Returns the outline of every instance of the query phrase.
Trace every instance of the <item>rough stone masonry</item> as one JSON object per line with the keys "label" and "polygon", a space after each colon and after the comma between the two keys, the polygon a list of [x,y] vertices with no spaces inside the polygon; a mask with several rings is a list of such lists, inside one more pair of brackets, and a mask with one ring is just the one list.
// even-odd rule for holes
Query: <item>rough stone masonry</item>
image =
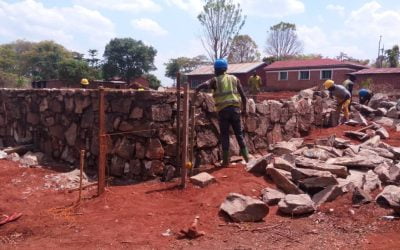
{"label": "rough stone masonry", "polygon": [[[98,155],[98,115],[99,103],[97,90],[67,89],[0,89],[0,139],[1,146],[12,146],[30,143],[34,143],[37,151],[42,151],[46,156],[77,166],[79,159],[79,149],[87,149],[87,163],[89,167],[96,168]],[[106,127],[108,135],[108,164],[111,175],[139,180],[145,180],[162,175],[164,169],[176,165],[176,119],[177,111],[176,94],[169,92],[123,90],[108,90],[106,94]],[[266,149],[271,145],[307,133],[315,124],[319,126],[330,119],[325,117],[330,111],[321,97],[310,94],[314,92],[305,90],[298,96],[290,100],[280,101],[270,100],[259,103],[249,102],[249,114],[244,120],[245,139],[251,153]],[[218,120],[211,94],[200,94],[196,101],[195,152],[197,164],[210,164],[220,160]],[[239,153],[239,147],[232,133],[231,142],[231,150],[234,156]]]}

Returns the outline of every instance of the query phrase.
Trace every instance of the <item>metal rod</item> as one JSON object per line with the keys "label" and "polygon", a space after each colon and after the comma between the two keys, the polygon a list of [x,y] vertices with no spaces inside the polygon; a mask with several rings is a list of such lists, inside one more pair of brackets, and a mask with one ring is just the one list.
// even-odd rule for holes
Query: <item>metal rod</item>
{"label": "metal rod", "polygon": [[177,124],[176,133],[177,138],[176,155],[176,163],[178,167],[180,165],[180,161],[181,153],[180,155],[181,149],[181,142],[180,123],[181,99],[181,94],[180,90],[181,86],[181,75],[178,71],[177,76],[176,94],[177,96],[177,105],[176,126]]}
{"label": "metal rod", "polygon": [[83,170],[85,163],[85,150],[81,150],[80,153],[80,179],[79,190],[78,203],[82,202],[81,201],[82,188],[83,178]]}
{"label": "metal rod", "polygon": [[188,135],[189,137],[188,130],[189,109],[189,90],[188,92],[189,85],[185,83],[184,89],[184,93],[183,112],[183,135],[182,150],[181,171],[181,177],[182,177],[181,181],[181,185],[184,189],[186,186],[187,169],[188,157]]}
{"label": "metal rod", "polygon": [[106,158],[106,151],[105,146],[104,146],[106,142],[105,132],[105,105],[104,88],[100,86],[99,91],[99,143],[99,147],[98,168],[98,195],[100,195],[104,192],[105,188],[105,178]]}

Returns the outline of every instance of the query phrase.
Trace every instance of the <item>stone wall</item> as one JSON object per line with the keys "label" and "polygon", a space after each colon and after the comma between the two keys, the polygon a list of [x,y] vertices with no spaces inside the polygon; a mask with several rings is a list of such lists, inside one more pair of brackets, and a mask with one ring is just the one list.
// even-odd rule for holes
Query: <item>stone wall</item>
{"label": "stone wall", "polygon": [[[87,165],[95,169],[97,165],[98,149],[98,90],[64,89],[40,89],[34,90],[0,89],[0,137],[4,146],[11,146],[29,143],[34,143],[37,149],[54,158],[74,165],[78,165],[79,149],[87,149]],[[108,165],[112,175],[128,177],[137,180],[144,180],[162,174],[165,167],[176,165],[176,93],[121,90],[109,90],[106,95],[106,124],[108,136]],[[249,116],[244,118],[245,138],[251,153],[266,150],[270,144],[296,137],[309,131],[316,118],[319,124],[323,122],[322,112],[324,108],[320,97],[304,99],[300,95],[292,100],[282,101],[266,101],[259,103],[249,100]],[[208,164],[220,160],[218,119],[214,109],[213,98],[207,94],[202,94],[197,98],[195,153],[197,164]],[[231,149],[233,154],[238,154],[239,150],[237,143],[232,134]],[[304,97],[313,92],[305,92]]]}

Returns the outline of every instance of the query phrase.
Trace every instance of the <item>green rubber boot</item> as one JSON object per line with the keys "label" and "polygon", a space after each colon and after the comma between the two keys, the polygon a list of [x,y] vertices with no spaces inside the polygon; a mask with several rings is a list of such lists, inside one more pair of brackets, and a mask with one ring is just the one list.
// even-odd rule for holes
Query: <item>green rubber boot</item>
{"label": "green rubber boot", "polygon": [[244,148],[243,147],[240,151],[241,156],[243,157],[247,164],[248,161],[249,163],[249,155],[247,147]]}
{"label": "green rubber boot", "polygon": [[222,167],[228,167],[230,163],[230,155],[229,151],[223,151],[223,156]]}

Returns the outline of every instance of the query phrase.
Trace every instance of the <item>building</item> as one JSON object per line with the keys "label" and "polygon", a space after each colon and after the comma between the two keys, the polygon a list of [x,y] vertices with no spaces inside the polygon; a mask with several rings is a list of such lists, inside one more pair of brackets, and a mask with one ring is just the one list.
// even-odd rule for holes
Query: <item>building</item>
{"label": "building", "polygon": [[[243,87],[247,89],[247,83],[248,79],[252,74],[255,69],[258,75],[263,76],[264,74],[263,69],[267,64],[263,62],[255,62],[251,63],[229,64],[227,73],[234,75],[241,81]],[[214,70],[213,65],[204,65],[185,75],[188,77],[188,81],[192,89],[197,86],[201,83],[206,81],[214,77]]]}
{"label": "building", "polygon": [[400,68],[371,68],[369,69],[364,69],[353,73],[357,78],[356,82],[358,86],[363,83],[368,83],[372,84],[374,89],[379,90],[383,88],[400,90]]}
{"label": "building", "polygon": [[265,67],[264,81],[266,82],[266,91],[296,91],[320,85],[327,79],[331,79],[338,83],[342,83],[347,78],[347,74],[355,72],[363,69],[367,69],[369,67],[349,62],[341,61],[333,59],[310,59],[306,60],[299,60],[277,61]]}

